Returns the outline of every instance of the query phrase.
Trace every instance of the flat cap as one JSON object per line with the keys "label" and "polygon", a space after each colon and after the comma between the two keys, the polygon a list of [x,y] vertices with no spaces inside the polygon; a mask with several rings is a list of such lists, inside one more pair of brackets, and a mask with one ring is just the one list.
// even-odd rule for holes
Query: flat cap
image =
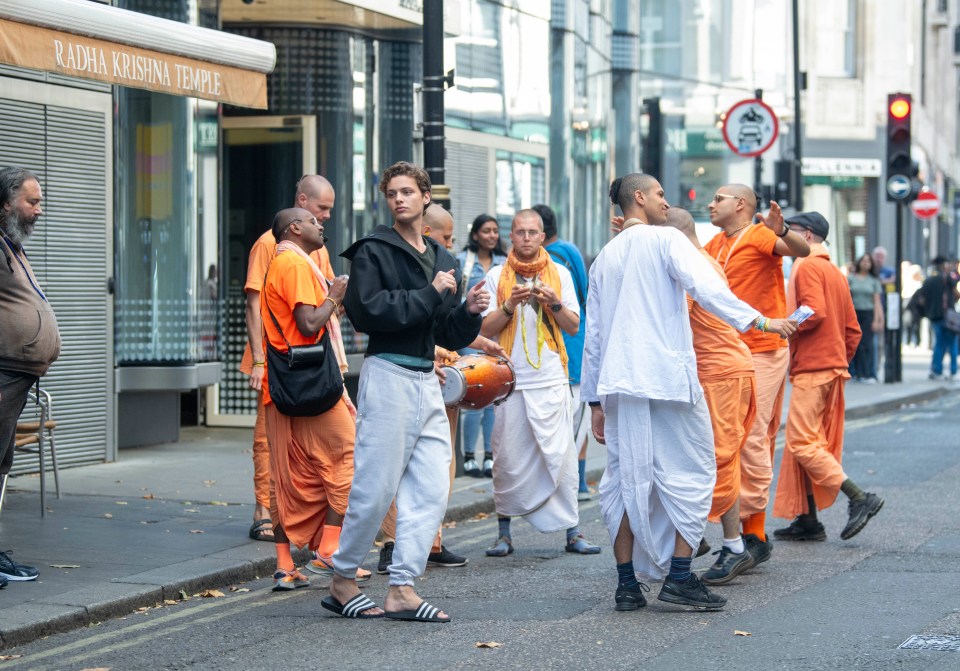
{"label": "flat cap", "polygon": [[801,212],[784,219],[787,225],[795,225],[800,226],[810,231],[821,238],[826,239],[829,232],[829,225],[825,218],[818,212],[813,211],[811,212]]}

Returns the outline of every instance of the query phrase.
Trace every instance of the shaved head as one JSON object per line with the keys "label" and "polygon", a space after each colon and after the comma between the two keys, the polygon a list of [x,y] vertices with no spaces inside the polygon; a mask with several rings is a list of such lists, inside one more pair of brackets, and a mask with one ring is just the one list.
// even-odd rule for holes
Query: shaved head
{"label": "shaved head", "polygon": [[325,189],[333,190],[332,184],[324,177],[320,175],[305,175],[297,184],[297,190],[295,196],[295,201],[299,199],[301,193],[309,198],[319,198]]}
{"label": "shaved head", "polygon": [[272,231],[276,240],[278,243],[291,235],[290,230],[290,224],[298,220],[303,221],[312,219],[313,217],[309,212],[301,208],[288,208],[278,212],[275,216],[272,226]]}
{"label": "shaved head", "polygon": [[541,231],[543,230],[543,223],[542,219],[537,211],[533,209],[522,209],[516,213],[513,219],[511,228],[515,229],[518,223],[528,219],[537,223]]}
{"label": "shaved head", "polygon": [[674,207],[667,211],[667,216],[664,225],[677,229],[687,237],[698,248],[701,246],[696,232],[695,222],[691,214],[685,209]]}
{"label": "shaved head", "polygon": [[647,174],[639,173],[631,173],[622,178],[617,179],[612,183],[609,194],[612,203],[619,206],[624,213],[629,209],[634,201],[634,195],[637,191],[646,192],[654,186],[659,186],[659,182],[653,177]]}
{"label": "shaved head", "polygon": [[744,199],[745,206],[751,217],[758,210],[758,204],[757,195],[751,187],[743,184],[730,184],[720,188],[724,193]]}
{"label": "shaved head", "polygon": [[424,235],[428,236],[436,240],[445,246],[448,250],[453,248],[453,241],[454,221],[452,215],[436,202],[432,202],[430,207],[425,209],[423,215]]}

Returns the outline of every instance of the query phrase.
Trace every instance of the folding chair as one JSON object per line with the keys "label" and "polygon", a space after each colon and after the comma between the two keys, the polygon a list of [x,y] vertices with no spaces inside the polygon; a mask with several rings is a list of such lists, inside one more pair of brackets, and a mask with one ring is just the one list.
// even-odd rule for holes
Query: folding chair
{"label": "folding chair", "polygon": [[[57,498],[62,498],[59,482],[59,473],[55,448],[55,437],[54,432],[57,425],[52,418],[52,398],[46,390],[38,389],[39,394],[34,391],[29,392],[26,406],[16,429],[15,451],[38,455],[39,466],[41,509],[41,516],[45,516],[46,510],[45,500],[46,484],[45,446],[49,443],[50,452],[53,468]],[[0,487],[0,509],[1,511],[8,478],[4,477]],[[28,415],[39,413],[36,421],[32,421]]]}

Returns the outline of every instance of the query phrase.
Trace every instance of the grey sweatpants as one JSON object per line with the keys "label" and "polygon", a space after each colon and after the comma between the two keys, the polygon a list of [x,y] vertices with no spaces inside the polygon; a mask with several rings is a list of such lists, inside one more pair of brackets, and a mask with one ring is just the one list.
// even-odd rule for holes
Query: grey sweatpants
{"label": "grey sweatpants", "polygon": [[354,477],[337,551],[332,558],[336,574],[352,579],[371,547],[392,500],[397,499],[397,529],[389,585],[413,585],[416,578],[423,574],[433,541],[446,510],[449,486],[449,465],[451,460],[450,431],[438,379],[432,371],[421,373],[409,370],[375,357],[364,359],[359,381],[356,441],[354,451]]}

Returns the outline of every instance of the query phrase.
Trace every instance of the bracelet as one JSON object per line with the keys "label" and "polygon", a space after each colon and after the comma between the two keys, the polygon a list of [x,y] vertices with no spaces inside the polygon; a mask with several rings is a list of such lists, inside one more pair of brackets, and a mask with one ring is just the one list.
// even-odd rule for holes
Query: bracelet
{"label": "bracelet", "polygon": [[782,233],[776,235],[780,238],[785,238],[786,236],[790,231],[789,227],[784,224],[784,229]]}
{"label": "bracelet", "polygon": [[263,367],[265,366],[265,362],[261,361],[260,362],[254,361],[252,364],[253,367]]}
{"label": "bracelet", "polygon": [[755,324],[755,328],[762,332],[767,332],[767,327],[769,323],[769,319],[761,315],[761,316],[756,319]]}
{"label": "bracelet", "polygon": [[328,296],[324,298],[324,302],[329,301],[333,304],[335,312],[339,307],[339,303],[334,299]]}
{"label": "bracelet", "polygon": [[514,311],[511,311],[507,309],[506,304],[505,302],[500,306],[502,311],[508,316],[510,317],[514,316]]}

